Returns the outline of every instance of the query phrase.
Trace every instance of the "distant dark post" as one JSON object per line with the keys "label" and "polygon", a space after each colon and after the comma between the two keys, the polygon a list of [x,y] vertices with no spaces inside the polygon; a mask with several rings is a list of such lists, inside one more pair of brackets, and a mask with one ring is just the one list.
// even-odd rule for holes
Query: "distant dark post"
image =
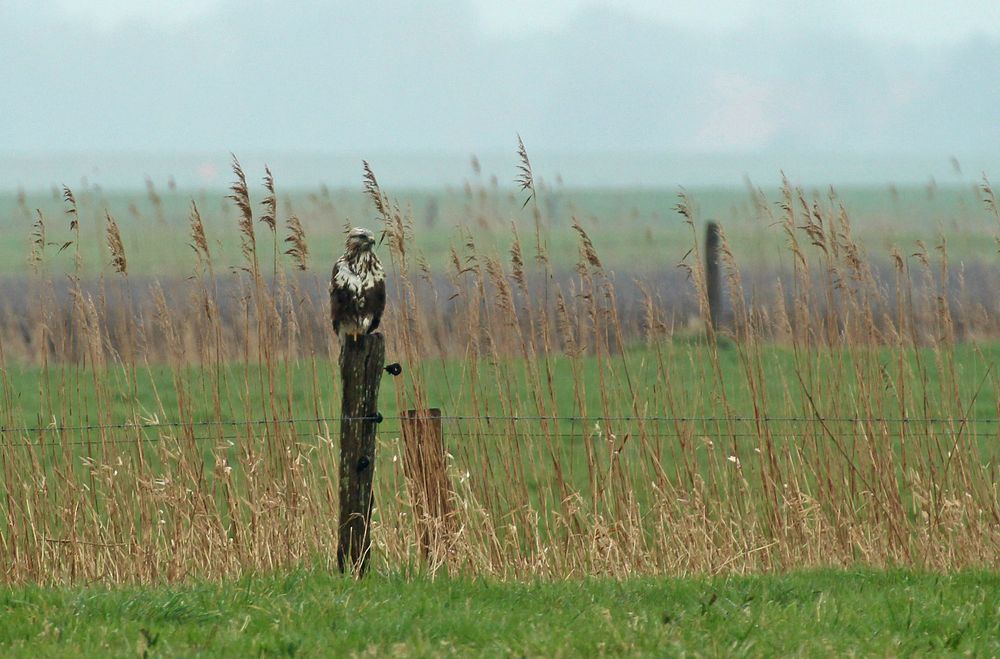
{"label": "distant dark post", "polygon": [[369,528],[374,501],[373,494],[373,476],[375,464],[375,438],[378,419],[377,400],[385,353],[384,336],[380,333],[363,336],[358,340],[346,339],[341,349],[342,408],[339,485],[340,505],[338,555],[338,565],[342,573],[350,569],[359,578],[366,571],[371,543]]}
{"label": "distant dark post", "polygon": [[411,489],[411,496],[415,509],[421,557],[425,561],[430,557],[434,548],[440,549],[447,543],[449,534],[452,493],[447,471],[440,408],[431,408],[424,410],[407,410],[402,417],[402,432],[404,444],[404,472]]}
{"label": "distant dark post", "polygon": [[718,329],[722,319],[722,289],[719,263],[720,240],[719,227],[716,222],[708,222],[706,228],[705,251],[705,268],[706,284],[711,321],[713,330]]}

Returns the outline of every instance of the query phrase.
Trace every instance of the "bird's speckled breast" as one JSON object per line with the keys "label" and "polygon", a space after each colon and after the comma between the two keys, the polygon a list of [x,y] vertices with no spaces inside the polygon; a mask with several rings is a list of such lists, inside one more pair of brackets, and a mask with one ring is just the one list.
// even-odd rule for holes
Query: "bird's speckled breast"
{"label": "bird's speckled breast", "polygon": [[336,287],[349,290],[355,297],[359,298],[359,304],[364,305],[363,292],[368,290],[378,282],[384,281],[384,271],[377,257],[369,251],[356,260],[352,260],[342,256],[337,262],[334,278],[334,283]]}

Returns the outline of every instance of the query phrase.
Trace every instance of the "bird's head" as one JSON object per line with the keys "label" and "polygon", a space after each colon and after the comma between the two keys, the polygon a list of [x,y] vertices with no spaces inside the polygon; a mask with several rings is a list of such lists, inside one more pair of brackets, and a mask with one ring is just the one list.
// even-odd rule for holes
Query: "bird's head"
{"label": "bird's head", "polygon": [[362,252],[371,250],[375,243],[375,238],[373,232],[365,228],[355,227],[349,231],[346,246],[348,251]]}

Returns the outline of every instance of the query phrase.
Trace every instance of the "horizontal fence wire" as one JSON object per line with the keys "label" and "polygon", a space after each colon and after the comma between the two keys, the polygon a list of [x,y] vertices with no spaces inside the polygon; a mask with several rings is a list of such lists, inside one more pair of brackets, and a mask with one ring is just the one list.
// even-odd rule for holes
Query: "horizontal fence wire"
{"label": "horizontal fence wire", "polygon": [[[103,430],[125,430],[143,433],[163,429],[174,429],[288,426],[366,421],[378,424],[378,432],[382,435],[401,435],[402,427],[380,425],[385,422],[406,422],[437,420],[458,425],[457,432],[460,436],[487,437],[562,438],[611,438],[611,432],[600,427],[600,422],[636,422],[686,424],[792,424],[897,424],[907,428],[906,436],[925,437],[951,433],[948,429],[936,432],[918,429],[922,425],[953,425],[962,428],[979,425],[1000,425],[999,418],[898,417],[833,417],[663,416],[455,415],[415,415],[411,416],[339,416],[274,419],[253,419],[129,422],[67,426],[56,425],[25,427],[0,427],[0,435],[62,434],[81,432],[90,433]],[[166,437],[141,434],[133,437],[96,438],[67,441],[57,439],[0,443],[4,447],[56,448],[74,446],[87,446],[147,444],[163,441]],[[492,422],[556,422],[597,424],[592,428],[581,428],[573,432],[546,430],[532,432],[522,428],[500,431],[493,429]],[[247,433],[221,432],[172,437],[178,442],[228,441],[248,439]],[[625,428],[616,432],[624,437],[632,433],[653,439],[677,438],[706,433],[693,430],[653,431]],[[717,439],[743,439],[761,436],[761,432],[732,432],[721,428],[714,433]],[[286,436],[323,438],[322,434],[315,431],[290,430],[282,432]],[[846,432],[838,430],[836,436],[848,438],[867,437],[873,433],[858,431]],[[787,436],[794,429],[780,428],[773,431],[779,437]],[[485,423],[486,428],[468,426],[469,421]]]}
{"label": "horizontal fence wire", "polygon": [[[119,445],[154,444],[164,441],[164,436],[143,436],[141,437],[105,439],[79,440],[64,442],[60,441],[40,442],[13,442],[0,444],[0,448],[11,447],[28,447],[50,449],[57,449],[72,446],[90,446],[98,448],[104,445]],[[175,438],[178,443],[189,441],[201,442],[206,440],[229,441],[246,439],[246,435],[238,434],[208,434],[196,436]],[[318,436],[312,431],[295,431],[289,434],[297,437]],[[229,446],[219,448],[233,448],[238,446],[234,443]]]}
{"label": "horizontal fence wire", "polygon": [[563,415],[402,415],[389,417],[375,416],[341,416],[263,419],[215,419],[180,421],[151,421],[84,424],[80,425],[64,426],[54,423],[43,426],[0,426],[0,434],[79,431],[198,427],[213,426],[257,426],[261,425],[366,421],[381,423],[385,421],[408,421],[431,420],[454,421],[481,421],[488,424],[493,421],[531,422],[552,421],[584,422],[617,421],[681,423],[721,423],[732,422],[789,423],[870,423],[935,424],[945,423],[970,424],[1000,424],[1000,418],[926,417],[834,417],[812,416],[805,417],[702,416],[616,416],[594,415],[583,416]]}

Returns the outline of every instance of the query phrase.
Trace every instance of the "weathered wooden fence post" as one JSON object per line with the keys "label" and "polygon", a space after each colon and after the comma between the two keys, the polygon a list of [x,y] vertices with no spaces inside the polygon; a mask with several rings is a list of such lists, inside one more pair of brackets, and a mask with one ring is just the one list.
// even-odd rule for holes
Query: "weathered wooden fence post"
{"label": "weathered wooden fence post", "polygon": [[436,408],[421,410],[407,410],[401,418],[404,447],[404,473],[411,488],[411,497],[415,510],[421,558],[426,561],[438,550],[445,548],[449,539],[451,522],[452,488],[448,477],[442,427],[441,410]]}
{"label": "weathered wooden fence post", "polygon": [[713,330],[718,330],[722,319],[722,290],[719,253],[720,249],[720,236],[718,223],[711,221],[706,225],[705,252],[705,266],[706,286],[709,304],[710,318]]}
{"label": "weathered wooden fence post", "polygon": [[374,501],[373,484],[376,427],[379,420],[377,405],[378,394],[385,354],[384,336],[380,333],[374,333],[355,340],[347,339],[341,348],[342,407],[341,412],[339,491],[340,499],[339,534],[337,555],[340,572],[350,569],[358,578],[366,572],[371,543],[369,528]]}

